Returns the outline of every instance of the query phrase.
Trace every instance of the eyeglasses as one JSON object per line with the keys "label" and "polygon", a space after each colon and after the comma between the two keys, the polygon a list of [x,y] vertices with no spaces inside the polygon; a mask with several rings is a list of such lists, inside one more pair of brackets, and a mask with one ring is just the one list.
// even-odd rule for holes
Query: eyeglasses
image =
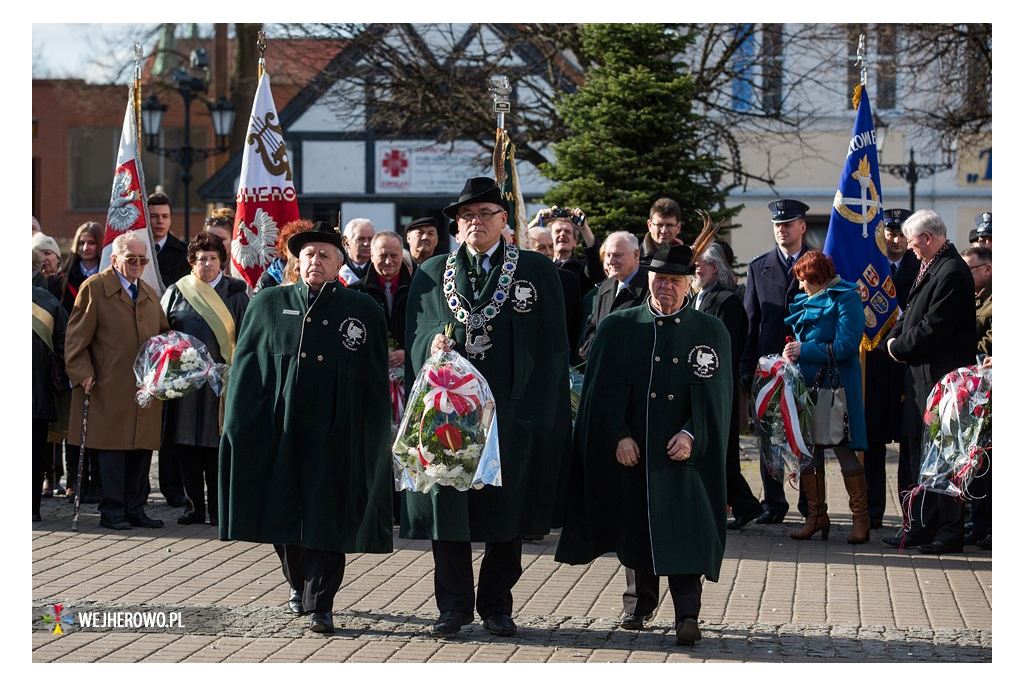
{"label": "eyeglasses", "polygon": [[922,232],[917,234],[910,238],[906,240],[908,246],[912,245],[915,241],[927,235],[930,240],[931,234],[926,232]]}
{"label": "eyeglasses", "polygon": [[674,229],[680,225],[677,223],[668,224],[666,223],[656,223],[652,222],[651,226],[656,229]]}
{"label": "eyeglasses", "polygon": [[213,256],[211,257],[198,257],[195,259],[196,263],[217,263],[221,261],[219,256]]}
{"label": "eyeglasses", "polygon": [[478,220],[482,222],[486,222],[496,215],[501,213],[505,210],[499,210],[497,211],[484,211],[463,213],[458,215],[459,220],[469,223],[475,220]]}
{"label": "eyeglasses", "polygon": [[121,258],[129,264],[134,266],[140,264],[144,266],[148,264],[150,261],[149,257],[130,255],[126,255]]}
{"label": "eyeglasses", "polygon": [[984,267],[988,266],[992,266],[990,264],[986,263],[980,263],[982,264],[977,264],[973,266],[969,266],[972,271],[975,269]]}

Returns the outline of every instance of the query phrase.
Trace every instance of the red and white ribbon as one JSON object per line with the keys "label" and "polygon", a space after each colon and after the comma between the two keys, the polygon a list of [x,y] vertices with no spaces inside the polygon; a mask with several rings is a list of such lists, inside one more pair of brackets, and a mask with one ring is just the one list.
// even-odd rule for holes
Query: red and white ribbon
{"label": "red and white ribbon", "polygon": [[796,400],[790,387],[785,381],[785,362],[781,360],[771,361],[765,358],[761,358],[758,363],[757,374],[763,378],[773,378],[760,391],[757,396],[755,405],[757,418],[761,420],[777,390],[781,391],[780,398],[780,408],[788,444],[792,452],[797,455],[801,454],[811,456],[810,451],[806,445],[800,430]]}
{"label": "red and white ribbon", "polygon": [[427,377],[428,383],[433,387],[425,394],[424,403],[427,407],[432,406],[440,412],[445,414],[454,412],[461,416],[467,414],[480,406],[478,394],[480,390],[479,382],[473,374],[467,374],[461,377],[449,367],[446,366],[428,370]]}

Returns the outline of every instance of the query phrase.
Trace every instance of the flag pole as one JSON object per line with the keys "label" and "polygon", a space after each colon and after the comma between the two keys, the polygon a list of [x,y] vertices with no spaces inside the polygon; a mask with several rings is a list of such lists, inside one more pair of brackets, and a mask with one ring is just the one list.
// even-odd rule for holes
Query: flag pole
{"label": "flag pole", "polygon": [[493,164],[496,184],[501,187],[505,180],[505,174],[503,152],[503,139],[502,135],[505,129],[505,113],[510,111],[510,100],[508,96],[512,92],[508,77],[504,75],[495,75],[489,79],[488,88],[493,100],[493,110],[496,114],[497,121],[496,132],[496,140],[493,157]]}
{"label": "flag pole", "polygon": [[[866,34],[860,34],[858,44],[856,65],[860,67],[860,84],[854,89],[853,102],[855,110],[859,108],[860,95],[867,85]],[[859,359],[861,372],[862,406],[866,412],[867,406],[867,393],[863,391],[866,387],[866,369],[867,351],[863,335],[859,349]],[[865,462],[866,451],[859,449],[856,453],[862,467]]]}
{"label": "flag pole", "polygon": [[141,73],[142,51],[141,44],[136,41],[133,48],[135,61],[134,78],[133,105],[135,114],[136,134],[136,140],[142,141],[141,116]]}
{"label": "flag pole", "polygon": [[257,48],[259,52],[258,69],[258,80],[262,79],[265,71],[265,52],[267,48],[266,35],[264,30],[260,29],[257,33]]}

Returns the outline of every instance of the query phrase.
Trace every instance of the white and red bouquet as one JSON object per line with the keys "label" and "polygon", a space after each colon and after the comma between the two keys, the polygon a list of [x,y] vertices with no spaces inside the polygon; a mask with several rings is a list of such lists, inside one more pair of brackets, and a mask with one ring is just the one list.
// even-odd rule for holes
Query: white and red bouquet
{"label": "white and red bouquet", "polygon": [[465,358],[452,350],[434,353],[425,363],[413,385],[393,447],[397,488],[427,492],[435,485],[448,486],[461,491],[481,488],[485,485],[501,486],[501,473],[494,397],[489,386],[478,370]]}
{"label": "white and red bouquet", "polygon": [[140,349],[133,366],[139,390],[136,394],[136,402],[144,408],[155,398],[163,400],[178,398],[209,383],[215,394],[220,395],[228,368],[226,364],[214,363],[205,345],[194,337],[174,330],[151,337]]}
{"label": "white and red bouquet", "polygon": [[959,368],[947,374],[932,390],[926,402],[921,467],[916,491],[923,489],[959,497],[968,497],[968,487],[971,481],[988,470],[992,439],[991,418],[992,377],[990,368],[969,366]]}
{"label": "white and red bouquet", "polygon": [[812,458],[807,439],[812,405],[799,366],[780,355],[775,354],[760,357],[753,379],[751,395],[754,400],[752,408],[755,427],[761,441],[761,457],[770,475],[780,482],[795,481],[799,473],[811,463]]}
{"label": "white and red bouquet", "polygon": [[[405,408],[405,370],[404,363],[389,367],[389,394],[392,406],[391,417],[391,436],[393,441],[396,436]],[[389,356],[398,349],[397,341],[389,333],[388,340]]]}

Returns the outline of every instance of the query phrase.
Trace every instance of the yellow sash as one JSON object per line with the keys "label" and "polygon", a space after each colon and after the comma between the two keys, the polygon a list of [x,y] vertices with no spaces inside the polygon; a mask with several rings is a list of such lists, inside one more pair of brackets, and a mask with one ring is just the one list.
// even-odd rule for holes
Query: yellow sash
{"label": "yellow sash", "polygon": [[[227,364],[231,363],[236,340],[236,334],[234,321],[224,302],[212,287],[207,283],[190,273],[178,280],[175,284],[186,300],[210,327],[218,342],[222,356]],[[219,415],[219,427],[221,434],[223,429],[224,410],[227,387],[227,379],[225,378],[220,396]]]}
{"label": "yellow sash", "polygon": [[32,326],[33,330],[47,346],[52,354],[54,350],[52,339],[52,335],[54,327],[54,320],[51,314],[34,302],[32,305]]}

